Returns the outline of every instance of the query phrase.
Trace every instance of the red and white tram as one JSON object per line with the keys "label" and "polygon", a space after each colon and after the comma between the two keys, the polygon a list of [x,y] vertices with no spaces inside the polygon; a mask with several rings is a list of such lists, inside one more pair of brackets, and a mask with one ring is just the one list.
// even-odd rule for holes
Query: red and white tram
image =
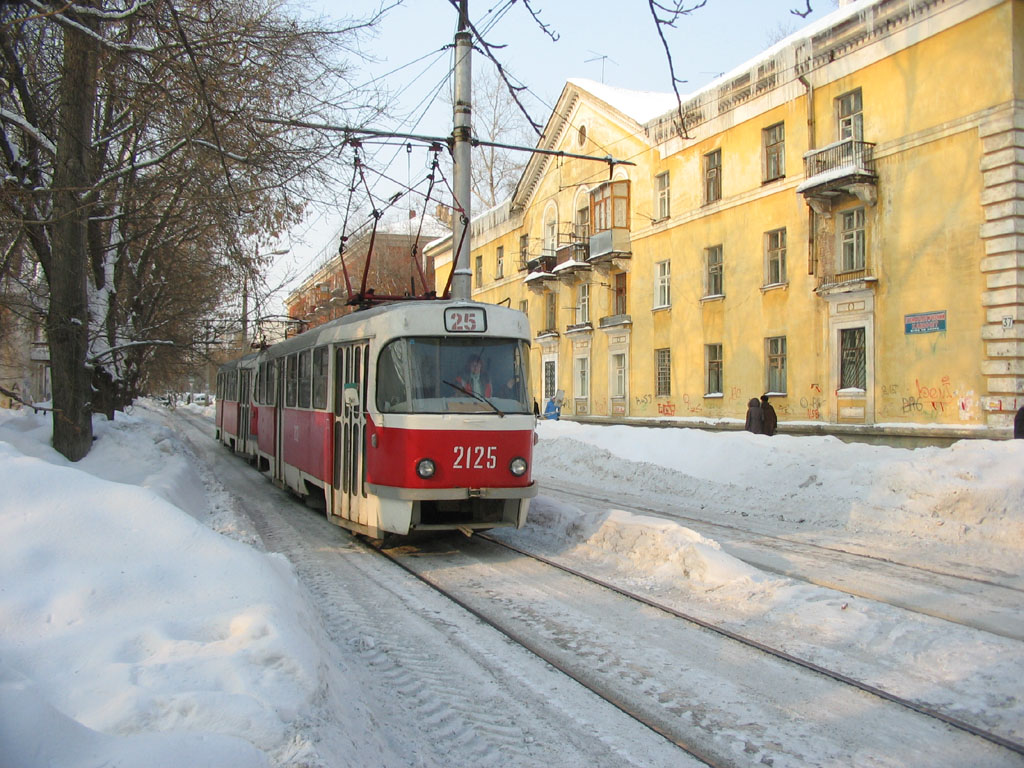
{"label": "red and white tram", "polygon": [[529,326],[524,314],[501,306],[437,300],[394,303],[350,314],[222,367],[218,375],[217,439],[259,464],[276,482],[315,502],[323,501],[330,520],[346,528],[375,537],[426,530],[458,529],[465,531],[523,525],[536,488],[531,478],[535,420],[529,386]]}

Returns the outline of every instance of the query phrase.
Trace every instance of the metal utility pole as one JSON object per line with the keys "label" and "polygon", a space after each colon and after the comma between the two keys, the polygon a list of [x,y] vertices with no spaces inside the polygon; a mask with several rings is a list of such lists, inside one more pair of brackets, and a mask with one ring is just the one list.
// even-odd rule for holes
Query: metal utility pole
{"label": "metal utility pole", "polygon": [[452,298],[467,300],[471,298],[472,276],[470,261],[471,180],[470,175],[471,149],[471,53],[472,45],[468,14],[468,0],[460,0],[458,30],[455,35],[454,98],[453,159],[454,208],[456,216],[453,232],[454,258],[454,271],[452,283]]}

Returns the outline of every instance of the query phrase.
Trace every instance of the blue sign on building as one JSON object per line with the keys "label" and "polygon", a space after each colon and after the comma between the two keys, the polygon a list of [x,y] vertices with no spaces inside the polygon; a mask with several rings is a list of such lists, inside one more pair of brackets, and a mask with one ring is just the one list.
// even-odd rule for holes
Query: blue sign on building
{"label": "blue sign on building", "polygon": [[947,314],[945,310],[937,311],[905,315],[905,334],[915,334],[935,332],[946,332],[946,326]]}

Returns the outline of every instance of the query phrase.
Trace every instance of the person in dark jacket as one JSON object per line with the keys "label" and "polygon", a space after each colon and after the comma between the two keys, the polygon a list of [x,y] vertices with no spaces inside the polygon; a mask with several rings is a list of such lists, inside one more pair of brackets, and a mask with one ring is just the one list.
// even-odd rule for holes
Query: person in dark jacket
{"label": "person in dark jacket", "polygon": [[1019,439],[1024,439],[1024,406],[1022,406],[1015,415],[1014,424],[1014,438]]}
{"label": "person in dark jacket", "polygon": [[745,429],[755,434],[764,434],[764,427],[763,414],[760,401],[756,397],[750,399],[746,416]]}
{"label": "person in dark jacket", "polygon": [[764,434],[770,436],[775,434],[777,429],[777,415],[773,406],[771,405],[767,394],[763,394],[760,399],[761,405]]}

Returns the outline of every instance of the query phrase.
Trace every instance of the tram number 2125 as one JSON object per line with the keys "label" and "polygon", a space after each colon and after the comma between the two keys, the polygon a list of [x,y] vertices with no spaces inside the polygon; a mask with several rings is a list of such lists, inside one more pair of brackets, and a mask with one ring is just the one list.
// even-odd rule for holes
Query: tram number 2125
{"label": "tram number 2125", "polygon": [[454,450],[455,457],[453,465],[453,469],[494,469],[497,463],[496,456],[497,446],[463,446],[455,445]]}

